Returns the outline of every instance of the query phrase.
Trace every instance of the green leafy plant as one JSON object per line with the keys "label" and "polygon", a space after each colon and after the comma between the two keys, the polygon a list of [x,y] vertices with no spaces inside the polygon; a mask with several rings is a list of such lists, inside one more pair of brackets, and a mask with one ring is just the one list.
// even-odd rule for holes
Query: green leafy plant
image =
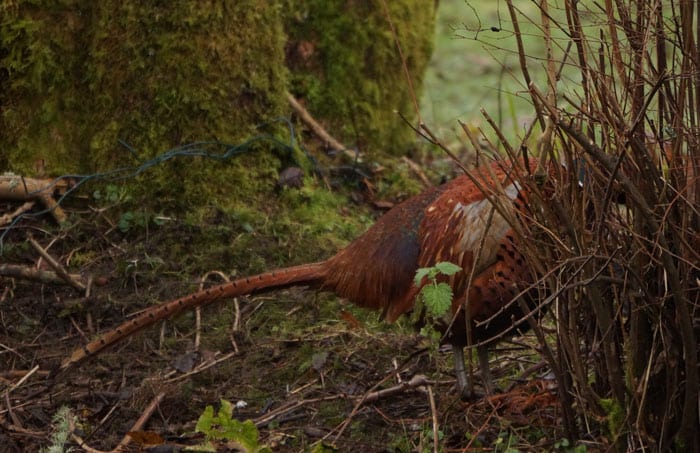
{"label": "green leafy plant", "polygon": [[[140,209],[133,211],[125,211],[120,217],[117,223],[118,228],[122,233],[126,233],[135,228],[145,228],[151,224],[158,226],[163,225],[167,219],[165,216],[154,215],[147,210]],[[109,184],[101,188],[94,190],[92,195],[95,201],[103,207],[113,207],[126,204],[127,206],[132,200],[132,196],[127,192],[126,188],[112,184]]]}
{"label": "green leafy plant", "polygon": [[236,448],[242,451],[250,453],[256,453],[271,452],[270,448],[264,445],[259,445],[259,433],[255,425],[251,420],[241,421],[233,418],[233,404],[227,400],[221,399],[219,411],[215,414],[213,406],[207,406],[197,422],[195,430],[205,435],[208,442],[197,447],[201,451],[217,451],[211,440],[224,441],[231,441],[237,443]]}
{"label": "green leafy plant", "polygon": [[157,226],[162,226],[165,222],[166,218],[161,216],[155,216],[144,210],[137,211],[128,211],[123,213],[118,222],[118,228],[125,234],[135,227],[146,228],[151,223]]}
{"label": "green leafy plant", "polygon": [[122,187],[111,184],[107,184],[104,188],[100,189],[96,189],[93,193],[93,198],[97,201],[104,204],[117,204],[123,202],[127,202],[131,200],[131,196],[127,194],[126,190]]}
{"label": "green leafy plant", "polygon": [[426,268],[419,268],[416,272],[414,280],[416,286],[420,286],[424,279],[428,278],[428,284],[424,285],[421,289],[420,295],[430,316],[438,318],[444,315],[449,309],[451,305],[453,296],[452,289],[447,283],[441,282],[437,282],[437,277],[440,275],[450,276],[460,271],[462,268],[450,262],[441,262],[432,267]]}
{"label": "green leafy plant", "polygon": [[[421,330],[421,334],[436,341],[439,340],[440,333],[434,327],[435,322],[444,316],[449,310],[451,306],[453,298],[452,288],[446,282],[438,282],[439,275],[451,276],[463,269],[459,266],[449,262],[439,262],[432,267],[420,268],[416,271],[414,282],[417,287],[421,287],[417,303],[424,306],[425,310],[426,324]],[[415,310],[414,312],[417,316],[422,310]],[[426,279],[427,283],[423,284]]]}

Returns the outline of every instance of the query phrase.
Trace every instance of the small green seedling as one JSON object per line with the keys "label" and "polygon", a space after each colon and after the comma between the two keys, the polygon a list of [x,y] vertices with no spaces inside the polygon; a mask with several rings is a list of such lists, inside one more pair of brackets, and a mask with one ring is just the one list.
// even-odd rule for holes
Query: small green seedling
{"label": "small green seedling", "polygon": [[249,453],[257,453],[270,452],[269,447],[259,444],[259,433],[255,425],[251,420],[241,421],[233,418],[233,404],[227,400],[221,399],[221,407],[215,415],[213,406],[207,406],[197,422],[195,430],[204,434],[207,439],[206,443],[197,447],[198,451],[217,451],[214,445],[211,441],[220,441],[235,442],[237,448],[242,451]]}
{"label": "small green seedling", "polygon": [[[414,282],[417,287],[421,287],[414,316],[419,316],[422,311],[420,308],[421,303],[425,308],[425,325],[421,330],[421,334],[437,342],[440,338],[440,332],[435,329],[435,323],[449,311],[452,304],[453,296],[452,288],[446,282],[438,282],[439,275],[451,276],[463,269],[459,266],[449,262],[439,262],[432,267],[420,268],[416,271]],[[423,284],[426,279],[427,283]]]}

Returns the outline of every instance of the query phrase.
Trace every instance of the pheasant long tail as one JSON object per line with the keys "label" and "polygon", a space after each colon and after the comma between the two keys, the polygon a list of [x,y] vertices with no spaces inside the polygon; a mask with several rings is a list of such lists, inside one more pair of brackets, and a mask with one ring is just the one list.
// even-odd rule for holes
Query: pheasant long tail
{"label": "pheasant long tail", "polygon": [[160,321],[192,308],[209,304],[222,299],[251,294],[296,285],[306,285],[320,287],[324,282],[325,262],[319,262],[282,269],[249,277],[239,279],[196,292],[178,299],[162,303],[147,310],[132,319],[125,322],[82,347],[75,350],[70,357],[63,362],[58,371],[62,372],[77,364],[87,358],[96,354],[131,335]]}

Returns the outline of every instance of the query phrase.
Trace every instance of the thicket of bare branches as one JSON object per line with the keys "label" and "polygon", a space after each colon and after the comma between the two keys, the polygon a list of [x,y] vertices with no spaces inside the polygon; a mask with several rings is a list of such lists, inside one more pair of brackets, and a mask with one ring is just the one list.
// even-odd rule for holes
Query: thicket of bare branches
{"label": "thicket of bare branches", "polygon": [[[609,437],[618,450],[700,450],[698,357],[700,332],[700,206],[700,149],[700,46],[696,2],[639,0],[633,2],[607,1],[588,4],[568,0],[561,5],[540,1],[540,17],[525,17],[510,0],[506,3],[519,45],[521,71],[538,114],[539,151],[573,170],[549,176],[546,183],[537,175],[525,179],[534,193],[533,226],[522,232],[529,261],[542,277],[539,283],[556,316],[555,332],[535,326],[544,353],[558,379],[566,428],[572,439]],[[547,52],[543,59],[533,59],[518,29],[526,20],[538,27]],[[546,64],[548,80],[529,80],[532,64]],[[506,143],[506,150],[515,160],[534,150]]]}

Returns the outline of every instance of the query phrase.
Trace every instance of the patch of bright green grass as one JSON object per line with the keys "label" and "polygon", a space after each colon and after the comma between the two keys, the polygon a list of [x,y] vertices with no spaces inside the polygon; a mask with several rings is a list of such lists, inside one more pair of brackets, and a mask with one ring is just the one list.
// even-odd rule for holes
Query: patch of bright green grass
{"label": "patch of bright green grass", "polygon": [[[500,125],[509,138],[521,135],[525,127],[533,120],[535,113],[521,73],[514,28],[505,2],[488,0],[442,0],[439,7],[436,28],[434,53],[426,75],[421,104],[421,112],[424,122],[444,140],[449,143],[453,140],[456,134],[463,137],[457,120],[476,126],[489,128],[480,112],[481,108],[485,109]],[[520,11],[519,20],[531,78],[543,92],[546,86],[546,74],[544,65],[545,47],[542,35],[540,13],[535,4],[530,2],[515,2]],[[557,44],[566,46],[563,31],[554,28],[553,35]],[[555,1],[550,6],[553,17],[563,17],[563,13]],[[574,77],[575,68],[566,68],[563,75]],[[554,48],[553,52],[559,59],[564,53],[563,48]]]}

